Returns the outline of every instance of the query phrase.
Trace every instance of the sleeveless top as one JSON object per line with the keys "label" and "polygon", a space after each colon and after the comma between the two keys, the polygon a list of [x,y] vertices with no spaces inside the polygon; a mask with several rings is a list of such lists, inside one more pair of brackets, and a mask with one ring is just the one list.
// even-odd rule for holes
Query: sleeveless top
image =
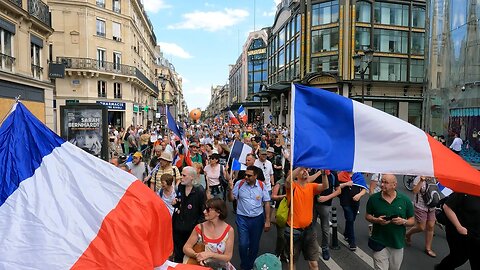
{"label": "sleeveless top", "polygon": [[[195,228],[198,236],[198,242],[201,242],[202,240],[205,245],[205,251],[208,251],[219,254],[224,254],[226,249],[226,243],[229,237],[229,232],[231,227],[228,223],[226,228],[220,237],[216,239],[211,239],[202,234],[201,227],[199,223]],[[210,265],[208,260],[206,260],[207,266],[209,266],[216,270],[222,269],[231,270],[235,270],[235,267],[229,262],[223,263],[219,263],[223,266],[218,267]]]}

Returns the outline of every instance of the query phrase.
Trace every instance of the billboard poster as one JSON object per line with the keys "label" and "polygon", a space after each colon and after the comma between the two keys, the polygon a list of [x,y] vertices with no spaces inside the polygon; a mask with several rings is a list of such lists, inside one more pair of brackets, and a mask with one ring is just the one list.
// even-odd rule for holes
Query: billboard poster
{"label": "billboard poster", "polygon": [[108,160],[108,122],[108,108],[102,105],[92,104],[86,104],[76,103],[76,104],[61,106],[60,109],[61,133],[61,137],[66,140],[89,153],[102,159]]}

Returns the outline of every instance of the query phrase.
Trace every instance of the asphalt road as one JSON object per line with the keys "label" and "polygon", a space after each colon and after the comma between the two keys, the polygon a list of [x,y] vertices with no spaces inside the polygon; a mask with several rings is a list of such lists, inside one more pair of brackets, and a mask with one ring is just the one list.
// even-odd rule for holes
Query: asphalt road
{"label": "asphalt road", "polygon": [[[357,241],[357,251],[353,252],[348,249],[342,235],[344,228],[344,223],[343,212],[338,199],[334,200],[333,206],[337,208],[338,224],[340,250],[331,250],[331,259],[325,262],[319,257],[319,263],[320,269],[349,269],[362,270],[373,269],[372,251],[367,247],[368,235],[368,223],[365,219],[365,206],[368,199],[368,195],[364,195],[361,200],[360,213],[357,217],[355,224],[355,230]],[[420,269],[426,270],[433,269],[434,265],[439,262],[450,252],[445,237],[445,232],[440,228],[436,226],[432,249],[437,253],[437,258],[431,258],[424,253],[424,236],[421,232],[412,236],[412,246],[404,248],[404,258],[401,269],[403,270]],[[260,244],[259,255],[266,253],[274,253],[276,237],[276,230],[274,226],[270,231],[262,234]],[[232,264],[239,269],[240,261],[237,245],[237,241],[235,241],[234,254],[232,260]],[[398,176],[398,186],[397,190],[406,194],[413,198],[413,193],[407,190],[402,183],[402,176]],[[308,269],[308,265],[301,255],[297,266],[297,270]],[[235,228],[235,215],[231,210],[231,204],[229,203],[230,210],[227,222]],[[465,270],[471,269],[468,262],[461,267],[456,269]],[[287,264],[283,264],[283,269],[289,269]],[[318,231],[321,229],[317,226]]]}

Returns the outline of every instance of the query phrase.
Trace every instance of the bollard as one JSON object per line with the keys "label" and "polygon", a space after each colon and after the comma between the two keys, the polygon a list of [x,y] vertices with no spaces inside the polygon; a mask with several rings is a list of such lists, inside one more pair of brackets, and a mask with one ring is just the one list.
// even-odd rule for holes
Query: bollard
{"label": "bollard", "polygon": [[336,207],[332,207],[332,224],[331,243],[331,249],[336,250],[340,249],[339,243],[338,242],[337,223],[337,216]]}

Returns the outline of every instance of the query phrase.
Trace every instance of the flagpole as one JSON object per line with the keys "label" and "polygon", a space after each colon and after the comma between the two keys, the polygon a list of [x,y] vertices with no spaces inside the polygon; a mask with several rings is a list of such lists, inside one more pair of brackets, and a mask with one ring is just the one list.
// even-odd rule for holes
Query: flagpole
{"label": "flagpole", "polygon": [[295,123],[294,112],[294,107],[295,89],[293,81],[291,85],[290,116],[290,135],[291,139],[290,160],[290,202],[290,258],[290,270],[294,270],[294,258],[293,253],[294,255],[293,244],[293,213],[294,209],[293,196],[293,166],[294,156],[293,158],[294,150],[294,127]]}

